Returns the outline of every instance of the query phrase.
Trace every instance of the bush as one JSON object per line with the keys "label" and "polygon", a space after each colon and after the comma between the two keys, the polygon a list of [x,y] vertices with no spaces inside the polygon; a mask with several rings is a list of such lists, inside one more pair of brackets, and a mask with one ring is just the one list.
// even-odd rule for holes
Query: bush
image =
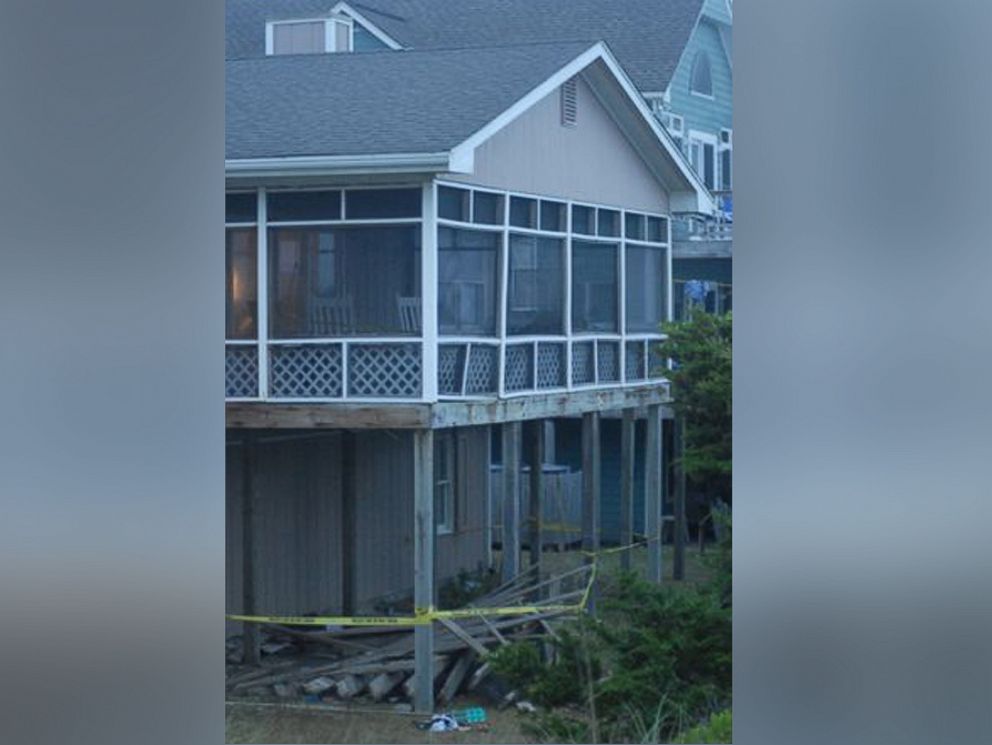
{"label": "bush", "polygon": [[718,743],[732,743],[732,710],[727,709],[713,715],[706,723],[692,728],[684,732],[678,739],[679,743],[701,744]]}

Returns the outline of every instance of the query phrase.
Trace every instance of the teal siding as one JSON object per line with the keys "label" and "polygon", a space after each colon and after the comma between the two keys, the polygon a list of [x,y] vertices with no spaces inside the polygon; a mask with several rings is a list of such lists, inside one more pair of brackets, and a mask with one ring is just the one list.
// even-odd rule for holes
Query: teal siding
{"label": "teal siding", "polygon": [[355,22],[353,30],[353,47],[355,52],[374,51],[379,51],[389,49],[389,47],[363,27],[359,23]]}
{"label": "teal siding", "polygon": [[705,0],[703,7],[703,13],[710,17],[727,24],[731,24],[732,20],[730,12],[728,9],[727,0]]}
{"label": "teal siding", "polygon": [[[670,107],[673,112],[682,116],[685,122],[685,133],[683,143],[685,149],[690,129],[711,134],[718,138],[721,128],[732,128],[732,70],[721,40],[717,24],[704,17],[698,25],[687,46],[670,84]],[[713,94],[713,100],[689,93],[690,77],[693,63],[699,51],[705,51],[710,57]]]}

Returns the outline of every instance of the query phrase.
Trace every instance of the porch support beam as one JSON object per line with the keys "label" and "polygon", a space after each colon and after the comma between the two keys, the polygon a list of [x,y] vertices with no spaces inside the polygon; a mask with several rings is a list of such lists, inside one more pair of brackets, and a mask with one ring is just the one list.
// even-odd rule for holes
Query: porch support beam
{"label": "porch support beam", "polygon": [[510,422],[502,425],[503,494],[502,515],[502,578],[505,583],[519,574],[520,541],[521,463],[521,432],[522,426],[520,422]]}
{"label": "porch support beam", "polygon": [[543,420],[535,420],[529,423],[528,452],[528,463],[530,468],[529,491],[528,539],[530,551],[530,565],[540,564],[542,549],[542,517],[544,485],[543,470],[545,443],[545,429]]}
{"label": "porch support beam", "polygon": [[[600,546],[600,500],[601,478],[600,412],[594,411],[583,414],[582,425],[582,544],[583,550],[590,552],[598,551]],[[590,612],[594,614],[595,608],[596,593],[595,587],[590,596]],[[587,555],[584,563],[591,563],[595,560]]]}
{"label": "porch support beam", "polygon": [[673,576],[674,580],[683,580],[685,575],[685,543],[687,527],[686,522],[686,475],[684,466],[685,448],[685,434],[686,424],[684,416],[677,416],[674,422],[674,539]]}
{"label": "porch support beam", "polygon": [[[434,484],[433,468],[434,458],[434,434],[432,430],[424,429],[413,432],[414,451],[414,604],[417,609],[434,609],[434,551],[435,547]],[[434,712],[434,629],[433,624],[419,625],[414,628],[415,680],[415,710],[420,713],[429,714]]]}
{"label": "porch support beam", "polygon": [[645,455],[645,527],[648,540],[647,553],[647,577],[650,582],[660,583],[663,575],[662,530],[663,478],[662,412],[660,406],[653,406],[648,408]]}
{"label": "porch support beam", "polygon": [[[242,608],[242,614],[251,615],[256,614],[255,539],[255,513],[257,489],[258,447],[254,433],[249,433],[242,441]],[[242,642],[243,646],[243,662],[247,665],[258,665],[260,661],[259,634],[259,624],[243,622]]]}
{"label": "porch support beam", "polygon": [[[620,519],[620,546],[629,546],[633,541],[633,517],[634,511],[633,500],[634,492],[635,446],[635,412],[633,408],[623,409],[621,428],[621,464]],[[631,550],[625,550],[620,553],[620,565],[623,570],[629,570],[631,566]]]}

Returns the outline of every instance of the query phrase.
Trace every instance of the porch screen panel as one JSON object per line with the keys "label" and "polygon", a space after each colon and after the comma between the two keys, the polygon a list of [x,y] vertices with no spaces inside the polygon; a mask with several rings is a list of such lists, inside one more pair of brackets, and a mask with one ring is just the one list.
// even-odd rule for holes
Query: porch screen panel
{"label": "porch screen panel", "polygon": [[663,290],[666,280],[665,273],[666,265],[664,248],[635,245],[626,245],[626,326],[628,332],[660,332],[660,325],[665,317],[665,299]]}
{"label": "porch screen panel", "polygon": [[254,339],[257,335],[257,265],[256,261],[257,239],[256,228],[228,228],[226,235],[226,339]]}
{"label": "porch screen panel", "polygon": [[439,279],[438,312],[440,333],[448,335],[496,336],[497,322],[500,233],[442,227],[438,230],[438,273]]}
{"label": "porch screen panel", "polygon": [[618,244],[573,240],[572,287],[572,326],[574,332],[619,332],[618,282]]}
{"label": "porch screen panel", "polygon": [[314,338],[409,335],[419,335],[420,284],[420,226],[390,226],[274,228],[269,231],[270,319],[273,338]]}
{"label": "porch screen panel", "polygon": [[508,333],[515,335],[564,334],[564,242],[558,239],[529,235],[514,235],[510,236],[508,300]]}

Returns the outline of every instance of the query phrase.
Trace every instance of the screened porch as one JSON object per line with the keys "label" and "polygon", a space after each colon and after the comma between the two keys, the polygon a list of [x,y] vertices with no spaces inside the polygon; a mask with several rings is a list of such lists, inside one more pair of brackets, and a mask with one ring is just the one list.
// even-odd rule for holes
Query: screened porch
{"label": "screened porch", "polygon": [[323,189],[258,189],[227,194],[226,243],[226,395],[228,400],[323,401],[425,401],[490,398],[637,384],[664,376],[664,366],[656,351],[661,322],[671,316],[669,226],[667,216],[438,182],[424,184]]}

